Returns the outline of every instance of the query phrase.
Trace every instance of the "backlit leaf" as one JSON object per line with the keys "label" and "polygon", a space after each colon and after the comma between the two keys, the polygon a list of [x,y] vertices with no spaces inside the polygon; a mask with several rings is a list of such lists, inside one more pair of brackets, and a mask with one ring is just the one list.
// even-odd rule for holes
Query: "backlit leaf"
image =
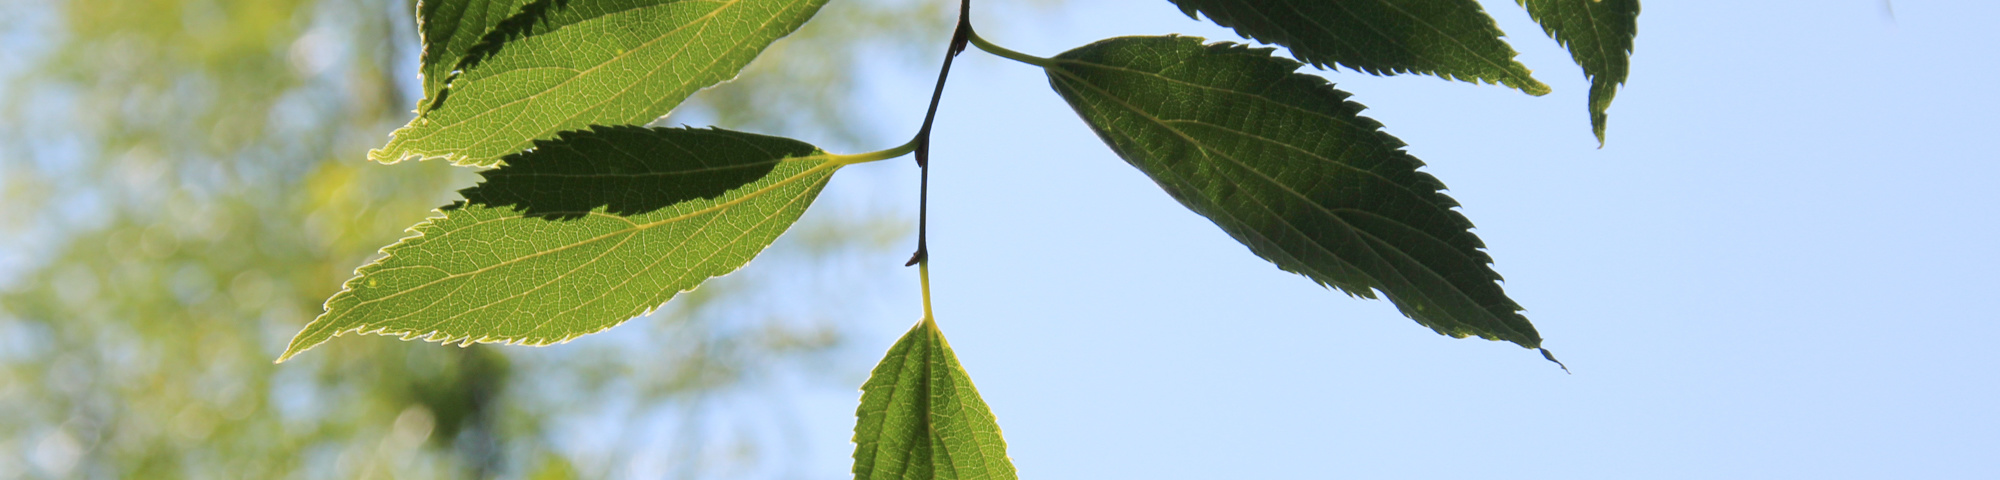
{"label": "backlit leaf", "polygon": [[1017,478],[996,421],[933,320],[927,317],[894,344],[863,386],[863,393],[855,435],[854,472],[856,480],[923,479],[968,479],[1009,480]]}
{"label": "backlit leaf", "polygon": [[420,104],[420,108],[427,108],[446,84],[459,61],[471,47],[480,41],[490,29],[519,10],[528,0],[423,0],[418,3],[417,17],[423,48],[420,58],[425,102]]}
{"label": "backlit leaf", "polygon": [[452,68],[459,70],[415,120],[395,131],[388,145],[370,152],[371,159],[387,163],[413,158],[445,158],[457,164],[491,166],[502,157],[529,147],[531,142],[592,125],[644,124],[664,115],[692,93],[733,77],[769,44],[799,28],[826,0],[535,0],[485,33]]}
{"label": "backlit leaf", "polygon": [[654,309],[679,292],[742,267],[794,223],[845,160],[795,140],[722,130],[650,128],[627,126],[568,132],[554,140],[538,141],[535,149],[507,158],[505,167],[482,172],[485,182],[461,192],[467,200],[441,209],[442,214],[412,228],[415,235],[383,249],[385,257],[362,268],[326,305],[326,311],[296,335],[280,361],[348,331],[441,342],[494,342],[545,345],[604,330]]}
{"label": "backlit leaf", "polygon": [[1581,66],[1592,85],[1589,96],[1589,107],[1594,134],[1602,146],[1604,141],[1608,109],[1618,88],[1627,78],[1640,7],[1638,0],[1518,0],[1549,35],[1567,48],[1575,62]]}
{"label": "backlit leaf", "polygon": [[1530,70],[1513,59],[1517,53],[1502,39],[1503,33],[1475,0],[1173,0],[1191,18],[1200,12],[1219,25],[1235,29],[1241,36],[1287,47],[1298,59],[1319,66],[1336,64],[1378,75],[1414,72],[1473,82],[1499,83],[1533,95],[1547,94],[1550,88],[1531,77]]}
{"label": "backlit leaf", "polygon": [[1111,148],[1190,209],[1210,219],[1251,251],[1284,269],[1362,297],[1381,291],[1406,315],[1443,334],[1506,340],[1534,349],[1542,339],[1499,285],[1482,242],[1468,230],[1473,225],[1455,209],[1457,203],[1441,192],[1445,185],[1418,169],[1424,164],[1401,150],[1403,143],[1381,131],[1379,122],[1358,115],[1363,107],[1318,77],[1294,73],[1299,63],[1270,56],[1270,50],[1227,44],[1204,45],[1193,37],[1124,37],[1102,41],[1060,54],[1047,67],[1051,84]]}

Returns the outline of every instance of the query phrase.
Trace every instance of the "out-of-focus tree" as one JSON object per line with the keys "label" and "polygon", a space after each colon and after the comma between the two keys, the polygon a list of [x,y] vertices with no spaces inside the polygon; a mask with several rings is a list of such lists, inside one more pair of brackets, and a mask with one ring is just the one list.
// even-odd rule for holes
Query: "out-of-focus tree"
{"label": "out-of-focus tree", "polygon": [[[278,367],[270,360],[366,257],[474,181],[469,171],[430,161],[378,166],[363,155],[409,117],[417,82],[413,6],[402,0],[66,0],[0,3],[0,116],[0,356],[0,478],[370,478],[838,476],[845,472],[802,472],[785,464],[783,402],[747,402],[789,379],[860,375],[867,359],[832,363],[855,292],[831,295],[833,286],[881,284],[840,280],[860,262],[898,263],[909,228],[900,215],[814,216],[749,269],[681,296],[658,314],[564,348],[445,347],[378,337],[342,341]],[[831,147],[890,141],[833,119],[852,115],[856,55],[865,49],[913,51],[949,33],[944,2],[836,2],[794,37],[778,44],[737,81],[703,93],[673,119],[807,138]],[[765,270],[828,272],[812,279],[762,274]],[[851,389],[850,377],[824,386]]]}

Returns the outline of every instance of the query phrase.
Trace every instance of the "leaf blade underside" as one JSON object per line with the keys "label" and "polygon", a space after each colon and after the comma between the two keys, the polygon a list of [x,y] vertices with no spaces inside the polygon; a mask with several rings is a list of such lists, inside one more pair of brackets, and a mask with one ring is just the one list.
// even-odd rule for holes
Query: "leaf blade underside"
{"label": "leaf blade underside", "polygon": [[1569,51],[1573,59],[1584,71],[1591,84],[1588,102],[1594,136],[1603,146],[1608,118],[1606,112],[1619,88],[1627,79],[1640,7],[1639,0],[1517,0],[1544,29],[1546,33]]}
{"label": "leaf blade underside", "polygon": [[857,480],[924,479],[966,479],[1011,480],[1017,478],[997,422],[933,320],[926,318],[895,343],[862,387],[863,394],[857,417],[853,474]]}
{"label": "leaf blade underside", "polygon": [[508,158],[506,167],[481,172],[487,181],[461,192],[467,200],[439,209],[443,213],[411,228],[417,234],[383,249],[384,258],[363,267],[327,302],[326,311],[297,334],[279,361],[350,331],[448,343],[496,342],[536,345],[556,343],[603,330],[652,311],[677,293],[744,266],[795,222],[842,163],[811,145],[787,139],[722,130],[652,128],[624,126],[563,133],[557,140],[539,141],[536,149]]}
{"label": "leaf blade underside", "polygon": [[1473,335],[1538,348],[1541,337],[1500,287],[1483,245],[1437,179],[1417,169],[1424,164],[1401,150],[1403,143],[1380,130],[1381,124],[1358,114],[1364,108],[1318,77],[1293,72],[1301,64],[1269,55],[1271,50],[1231,44],[1202,45],[1199,37],[1114,37],[1051,58],[1049,82],[1112,149],[1188,208],[1208,218],[1256,254],[1282,268],[1356,296],[1374,298],[1373,291],[1383,291],[1402,313],[1442,334],[1458,337]]}
{"label": "leaf blade underside", "polygon": [[1346,1],[1304,0],[1172,0],[1192,19],[1199,12],[1216,24],[1234,29],[1240,36],[1287,47],[1296,58],[1322,68],[1333,63],[1376,75],[1418,73],[1475,83],[1497,83],[1536,96],[1548,93],[1550,88],[1533,78],[1527,67],[1515,60],[1516,52],[1501,38],[1505,35],[1475,0],[1368,0]]}
{"label": "leaf blade underside", "polygon": [[824,4],[827,0],[536,0],[493,27],[453,67],[459,71],[431,102],[436,103],[399,130],[384,147],[370,151],[370,158],[386,164],[412,158],[444,158],[456,164],[486,166],[560,132],[583,129],[593,125],[637,125],[656,120],[698,90],[731,79],[770,44],[796,30]]}

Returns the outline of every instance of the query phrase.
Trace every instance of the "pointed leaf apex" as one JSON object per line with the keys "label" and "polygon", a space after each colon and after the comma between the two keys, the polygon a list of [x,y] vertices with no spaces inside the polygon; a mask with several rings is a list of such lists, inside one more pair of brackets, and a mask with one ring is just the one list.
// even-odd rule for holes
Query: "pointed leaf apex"
{"label": "pointed leaf apex", "polygon": [[1443,187],[1379,122],[1360,115],[1363,107],[1320,77],[1295,72],[1299,63],[1270,55],[1270,50],[1227,44],[1205,45],[1196,37],[1119,37],[1074,49],[1054,57],[1047,71],[1052,86],[1121,158],[1147,175],[1182,205],[1204,216],[1256,254],[1283,269],[1356,296],[1372,297],[1379,290],[1407,316],[1442,334],[1458,337],[1473,335],[1535,348],[1541,337],[1502,288],[1482,243]]}

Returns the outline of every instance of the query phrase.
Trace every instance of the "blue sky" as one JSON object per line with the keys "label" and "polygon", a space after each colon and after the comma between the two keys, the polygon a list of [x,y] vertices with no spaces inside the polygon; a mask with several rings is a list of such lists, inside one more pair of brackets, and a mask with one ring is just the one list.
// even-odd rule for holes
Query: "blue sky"
{"label": "blue sky", "polygon": [[[1878,0],[1761,2],[1678,1],[1646,3],[1630,80],[1610,111],[1609,143],[1601,150],[1590,136],[1581,71],[1511,2],[1485,1],[1527,66],[1555,92],[1544,97],[1421,76],[1377,78],[1348,71],[1324,72],[1446,182],[1485,240],[1508,289],[1574,376],[1511,344],[1439,336],[1399,315],[1388,302],[1353,299],[1275,269],[1178,204],[1099,142],[1031,67],[972,51],[957,65],[937,121],[931,207],[933,286],[941,326],[997,415],[1023,478],[2000,478],[2000,379],[1993,339],[2000,307],[1994,179],[2000,68],[2000,3],[1897,0],[1892,13]],[[1050,13],[976,1],[974,21],[994,43],[1044,57],[1109,36],[1178,33],[1236,41],[1228,31],[1188,19],[1165,1],[1081,1]],[[811,396],[801,417],[813,420],[811,471],[846,472],[853,394]],[[883,66],[870,95],[883,131],[915,131],[932,77]],[[880,353],[917,317],[915,271],[880,267],[906,282],[907,318],[870,320],[861,348]],[[906,160],[857,167],[894,182],[915,181]]]}

